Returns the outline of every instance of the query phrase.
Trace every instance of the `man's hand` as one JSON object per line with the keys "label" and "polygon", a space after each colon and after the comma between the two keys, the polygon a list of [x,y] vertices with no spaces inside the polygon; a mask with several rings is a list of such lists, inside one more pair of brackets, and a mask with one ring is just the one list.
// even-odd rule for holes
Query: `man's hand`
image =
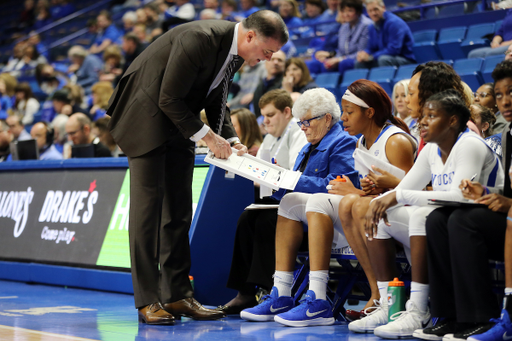
{"label": "man's hand", "polygon": [[369,59],[369,54],[365,51],[359,51],[356,58],[358,62],[367,62]]}
{"label": "man's hand", "polygon": [[315,54],[315,58],[320,62],[324,62],[328,57],[329,59],[330,53],[326,51],[317,51]]}
{"label": "man's hand", "polygon": [[214,153],[215,157],[222,159],[226,159],[230,156],[232,152],[230,144],[225,139],[220,136],[216,134],[210,129],[203,139],[206,143],[209,149]]}
{"label": "man's hand", "polygon": [[240,143],[238,143],[234,145],[233,148],[238,150],[237,154],[238,156],[242,156],[244,154],[248,152],[248,150],[246,146]]}

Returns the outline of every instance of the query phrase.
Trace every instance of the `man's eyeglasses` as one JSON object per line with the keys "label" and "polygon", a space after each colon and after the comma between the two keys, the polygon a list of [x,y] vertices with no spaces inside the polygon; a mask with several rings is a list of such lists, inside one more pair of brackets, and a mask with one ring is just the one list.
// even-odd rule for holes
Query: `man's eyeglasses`
{"label": "man's eyeglasses", "polygon": [[302,128],[302,126],[306,127],[310,127],[310,121],[317,119],[319,119],[326,115],[327,113],[316,117],[314,117],[310,119],[304,120],[297,122],[299,128]]}
{"label": "man's eyeglasses", "polygon": [[479,92],[481,93],[476,92],[473,94],[475,98],[479,97],[479,98],[483,99],[487,97],[488,96],[490,96],[490,94],[486,92]]}

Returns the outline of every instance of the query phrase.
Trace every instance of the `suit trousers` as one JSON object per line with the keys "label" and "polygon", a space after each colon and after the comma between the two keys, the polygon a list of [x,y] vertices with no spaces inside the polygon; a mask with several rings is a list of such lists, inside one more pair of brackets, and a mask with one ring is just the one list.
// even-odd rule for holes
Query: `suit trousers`
{"label": "suit trousers", "polygon": [[188,235],[192,217],[192,181],[195,158],[193,142],[176,133],[163,145],[142,156],[128,158],[130,173],[130,203],[129,230],[132,278],[134,291],[135,306],[139,308],[157,302],[167,303],[194,296],[189,278],[191,264],[189,239]]}
{"label": "suit trousers", "polygon": [[265,210],[252,210],[244,211],[238,220],[233,253],[231,268],[228,280],[227,287],[237,290],[244,294],[255,294],[257,285],[269,290],[273,285],[272,276],[275,270],[275,236],[277,220],[277,209],[267,209]]}
{"label": "suit trousers", "polygon": [[499,317],[500,311],[497,296],[493,294],[489,263],[489,259],[503,261],[504,257],[504,245],[506,226],[506,214],[493,212],[486,208],[464,208],[445,207],[434,210],[427,218],[428,266],[432,317],[456,318],[458,322],[475,323],[488,322],[490,318]]}

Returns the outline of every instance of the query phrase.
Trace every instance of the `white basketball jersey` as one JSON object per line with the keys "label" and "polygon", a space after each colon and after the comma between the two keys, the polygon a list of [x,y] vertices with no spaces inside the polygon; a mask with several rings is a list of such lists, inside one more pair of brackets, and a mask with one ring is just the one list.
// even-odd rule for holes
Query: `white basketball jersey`
{"label": "white basketball jersey", "polygon": [[[386,145],[388,140],[392,135],[399,134],[404,134],[413,144],[415,148],[415,157],[416,155],[417,143],[415,139],[400,128],[392,124],[386,124],[379,135],[371,147],[367,149],[365,141],[364,136],[360,137],[356,148],[361,150],[379,159],[386,163],[389,163],[386,153]],[[355,168],[359,173],[359,178],[361,179],[368,175],[369,169],[361,165],[363,164],[358,161],[354,154],[355,164]]]}
{"label": "white basketball jersey", "polygon": [[434,191],[448,191],[452,185],[452,181],[456,169],[455,158],[460,152],[468,156],[468,151],[463,150],[464,141],[468,139],[478,139],[485,146],[487,151],[483,168],[474,181],[477,181],[483,185],[489,187],[503,186],[504,182],[504,174],[500,171],[501,167],[501,163],[496,155],[488,146],[483,139],[473,132],[467,131],[460,135],[452,149],[445,163],[443,164],[439,147],[433,144],[426,144],[430,147],[422,152],[428,151],[428,160],[430,161],[432,186]]}

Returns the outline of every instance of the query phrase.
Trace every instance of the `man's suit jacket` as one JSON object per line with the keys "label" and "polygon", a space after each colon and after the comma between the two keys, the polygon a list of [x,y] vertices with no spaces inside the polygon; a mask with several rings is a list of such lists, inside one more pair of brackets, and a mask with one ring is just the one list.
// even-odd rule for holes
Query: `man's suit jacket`
{"label": "man's suit jacket", "polygon": [[[181,25],[165,33],[149,46],[134,60],[121,79],[111,98],[107,112],[112,118],[109,126],[113,137],[125,154],[131,157],[140,156],[164,144],[170,135],[181,133],[184,138],[189,138],[204,126],[200,119],[200,110],[205,109],[210,126],[215,130],[221,112],[222,96],[222,83],[207,96],[209,88],[228,56],[234,35],[235,23],[213,20],[211,21],[198,21]],[[236,133],[231,123],[229,111],[227,110],[221,135],[225,138],[235,137]],[[244,63],[241,57],[235,71]]]}

